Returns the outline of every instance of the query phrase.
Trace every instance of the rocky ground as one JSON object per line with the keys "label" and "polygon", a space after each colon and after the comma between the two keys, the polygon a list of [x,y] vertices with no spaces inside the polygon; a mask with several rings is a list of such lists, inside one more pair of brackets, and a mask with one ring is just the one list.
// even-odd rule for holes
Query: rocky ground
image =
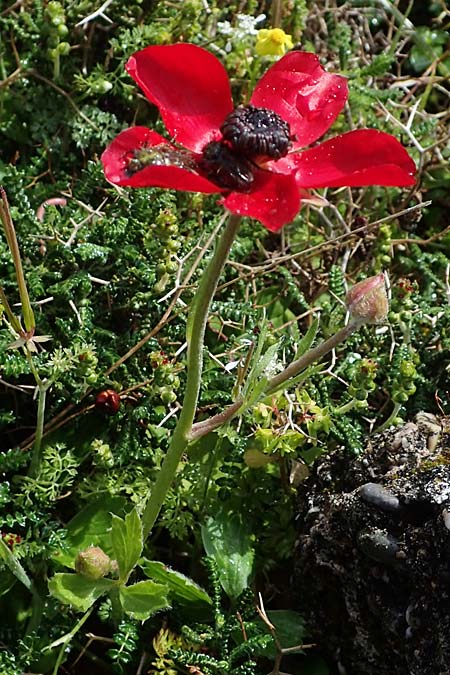
{"label": "rocky ground", "polygon": [[338,452],[318,462],[314,472],[299,490],[298,513],[299,534],[297,544],[295,586],[298,597],[298,609],[306,616],[311,637],[336,664],[340,673],[347,675],[450,675],[450,430],[445,419],[439,420],[425,413],[419,413],[414,422],[372,437],[365,452],[357,461]]}

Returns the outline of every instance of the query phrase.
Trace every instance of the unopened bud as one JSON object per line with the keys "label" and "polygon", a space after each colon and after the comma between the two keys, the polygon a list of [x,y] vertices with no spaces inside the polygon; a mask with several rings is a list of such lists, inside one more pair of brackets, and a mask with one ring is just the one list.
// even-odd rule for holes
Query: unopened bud
{"label": "unopened bud", "polygon": [[346,299],[346,305],[351,317],[364,323],[379,323],[386,320],[389,308],[389,304],[386,289],[385,281],[383,272],[375,276],[370,277],[359,282],[352,287],[347,294]]}
{"label": "unopened bud", "polygon": [[91,546],[86,549],[78,553],[75,562],[75,568],[76,572],[90,579],[96,580],[109,574],[114,568],[114,563],[104,551],[99,547]]}

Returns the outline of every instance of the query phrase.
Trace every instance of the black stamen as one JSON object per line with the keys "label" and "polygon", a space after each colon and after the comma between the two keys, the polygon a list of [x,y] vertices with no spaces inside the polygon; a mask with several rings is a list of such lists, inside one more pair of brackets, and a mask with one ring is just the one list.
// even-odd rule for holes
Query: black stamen
{"label": "black stamen", "polygon": [[243,155],[248,159],[254,159],[263,158],[277,160],[287,154],[291,144],[290,126],[278,114],[271,110],[250,105],[238,107],[227,116],[220,130],[224,139],[230,144],[235,152]]}
{"label": "black stamen", "polygon": [[198,168],[207,178],[220,187],[224,189],[235,190],[241,192],[246,192],[250,190],[254,180],[253,165],[246,157],[240,156],[233,151],[230,147],[221,141],[212,141],[206,145],[203,150],[201,159],[198,162]]}

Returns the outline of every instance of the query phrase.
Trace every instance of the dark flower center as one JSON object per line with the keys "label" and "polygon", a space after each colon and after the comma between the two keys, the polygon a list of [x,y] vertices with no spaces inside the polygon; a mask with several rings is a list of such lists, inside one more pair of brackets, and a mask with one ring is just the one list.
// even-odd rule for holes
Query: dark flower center
{"label": "dark flower center", "polygon": [[287,154],[291,145],[290,126],[278,114],[268,109],[249,105],[238,107],[228,114],[220,129],[222,139],[210,142],[204,147],[200,156],[196,155],[188,150],[172,146],[164,143],[152,146],[143,145],[125,158],[126,163],[125,172],[130,177],[147,167],[161,166],[176,167],[199,173],[224,190],[236,191],[245,193],[251,191],[255,178],[255,171],[262,169],[265,162],[279,159]]}
{"label": "dark flower center", "polygon": [[291,145],[290,126],[278,114],[268,109],[250,105],[237,107],[226,118],[220,129],[222,136],[221,141],[212,141],[205,146],[198,164],[199,170],[210,180],[221,188],[243,192],[249,192],[255,179],[255,171],[265,162],[279,159],[287,154]]}
{"label": "dark flower center", "polygon": [[266,160],[277,160],[287,154],[291,144],[290,128],[289,124],[273,111],[265,108],[259,108],[252,105],[239,106],[228,115],[220,129],[224,140],[228,142],[235,152],[243,155],[248,159],[255,159],[262,158]]}
{"label": "dark flower center", "polygon": [[198,161],[198,168],[204,173],[206,177],[221,188],[245,192],[249,191],[254,180],[253,165],[246,157],[238,155],[235,151],[222,141],[212,141],[204,147],[201,158]]}

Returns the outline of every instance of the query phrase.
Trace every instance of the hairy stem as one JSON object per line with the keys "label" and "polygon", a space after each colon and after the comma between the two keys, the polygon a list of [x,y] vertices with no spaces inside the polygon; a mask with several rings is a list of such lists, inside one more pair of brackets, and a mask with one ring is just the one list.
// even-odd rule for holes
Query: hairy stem
{"label": "hairy stem", "polygon": [[188,344],[187,359],[187,379],[182,409],[166,455],[150,494],[142,518],[144,540],[148,537],[157,518],[168,491],[173,481],[183,453],[188,445],[197,405],[200,388],[203,362],[204,337],[210,305],[215,293],[220,276],[241,221],[241,217],[230,214],[224,230],[218,242],[214,253],[206,268],[202,277],[188,318],[187,339]]}
{"label": "hairy stem", "polygon": [[[290,386],[292,380],[303,370],[324,356],[339,344],[344,341],[354,332],[360,328],[363,323],[361,320],[353,320],[348,325],[341,329],[327,340],[307,352],[276,376],[269,380],[265,389],[261,396],[263,397],[274,393],[285,385],[285,389]],[[237,400],[224,409],[223,411],[207,419],[193,425],[189,434],[189,440],[195,440],[200,438],[230,421],[238,414],[245,410],[245,401],[238,397]],[[348,409],[356,404],[353,398]],[[342,409],[344,412],[345,406]]]}
{"label": "hairy stem", "polygon": [[304,354],[298,359],[294,361],[286,368],[267,382],[266,394],[270,394],[274,393],[284,385],[289,384],[289,380],[297,376],[300,372],[320,359],[337,346],[344,341],[353,333],[360,328],[363,323],[360,319],[354,319],[336,333],[326,340]]}

